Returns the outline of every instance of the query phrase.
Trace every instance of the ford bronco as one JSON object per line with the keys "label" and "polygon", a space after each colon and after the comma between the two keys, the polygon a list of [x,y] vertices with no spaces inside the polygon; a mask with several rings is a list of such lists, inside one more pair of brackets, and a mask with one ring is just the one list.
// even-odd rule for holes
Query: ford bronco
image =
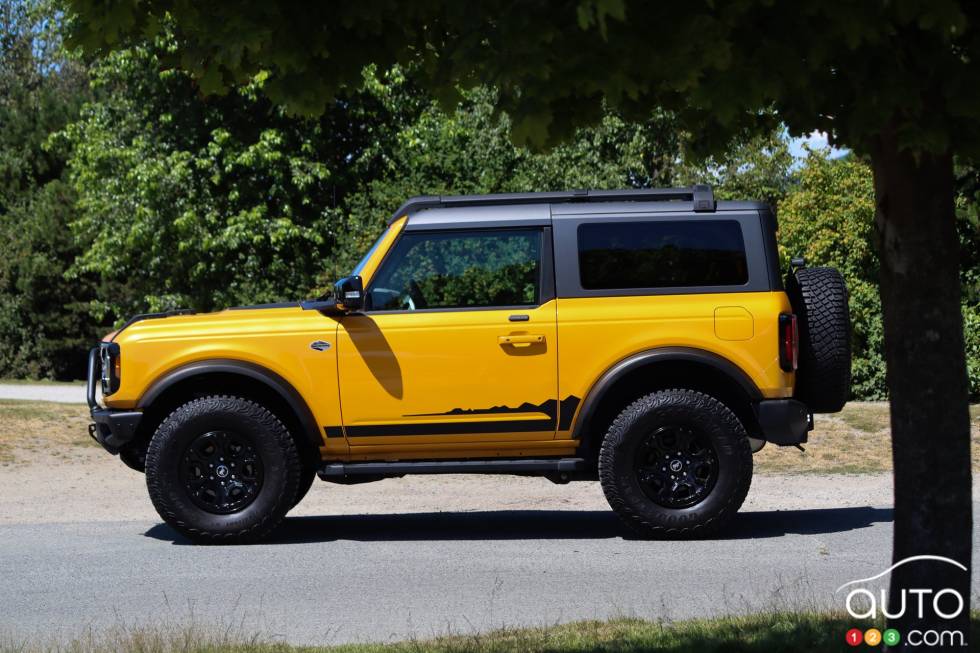
{"label": "ford bronco", "polygon": [[709,186],[686,188],[417,197],[400,206],[370,251],[329,296],[294,303],[241,307],[201,315],[185,310],[135,316],[93,348],[89,360],[90,433],[103,447],[145,475],[150,497],[161,518],[186,537],[201,543],[257,541],[272,532],[318,477],[331,483],[358,483],[411,474],[486,473],[542,476],[552,481],[599,480],[611,507],[637,532],[652,537],[693,537],[714,532],[732,519],[746,497],[753,470],[752,454],[767,444],[800,446],[807,438],[814,412],[838,412],[850,393],[850,356],[847,293],[841,276],[831,268],[807,268],[797,259],[782,277],[776,243],[777,221],[765,203],[716,201]]}

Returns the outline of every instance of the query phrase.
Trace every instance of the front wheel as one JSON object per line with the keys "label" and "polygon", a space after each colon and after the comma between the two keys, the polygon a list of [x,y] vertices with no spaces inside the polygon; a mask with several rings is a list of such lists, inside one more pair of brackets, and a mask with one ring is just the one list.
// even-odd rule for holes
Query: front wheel
{"label": "front wheel", "polygon": [[235,543],[256,541],[269,534],[281,521],[296,499],[302,472],[297,449],[288,430],[277,417],[261,405],[243,398],[228,396],[209,396],[189,401],[172,412],[160,425],[151,439],[146,456],[146,479],[151,500],[161,517],[172,527],[187,537],[199,543]]}
{"label": "front wheel", "polygon": [[600,449],[599,470],[601,485],[612,508],[629,526],[642,535],[653,537],[697,537],[715,532],[733,518],[747,496],[752,474],[752,456],[746,430],[732,411],[713,397],[690,390],[664,390],[642,397],[622,411],[609,428]]}

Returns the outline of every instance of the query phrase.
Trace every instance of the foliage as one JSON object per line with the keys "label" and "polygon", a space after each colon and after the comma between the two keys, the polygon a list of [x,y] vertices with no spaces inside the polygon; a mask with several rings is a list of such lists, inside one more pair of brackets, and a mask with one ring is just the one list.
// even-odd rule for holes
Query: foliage
{"label": "foliage", "polygon": [[79,376],[84,370],[86,348],[101,328],[88,314],[88,301],[95,295],[93,281],[84,275],[68,281],[65,271],[84,244],[72,238],[67,228],[75,213],[75,193],[62,179],[66,153],[61,148],[45,146],[49,134],[61,128],[75,116],[86,94],[87,82],[84,69],[62,55],[58,35],[51,25],[52,8],[46,3],[0,0],[0,242],[4,243],[0,264],[0,376],[59,377]]}
{"label": "foliage", "polygon": [[[11,253],[0,261],[0,372],[17,375],[73,376],[81,370],[80,352],[100,327],[136,312],[182,306],[208,310],[229,305],[298,298],[320,292],[349,270],[378,234],[393,209],[410,195],[657,186],[710,182],[719,198],[760,198],[779,206],[784,265],[789,254],[805,253],[811,265],[834,264],[848,278],[854,327],[856,397],[871,398],[885,395],[870,172],[859,160],[830,161],[816,152],[794,173],[785,130],[743,132],[721,152],[701,161],[687,155],[702,138],[682,130],[678,114],[658,109],[633,120],[611,106],[603,106],[596,126],[574,131],[568,140],[541,154],[511,143],[512,119],[499,111],[501,96],[491,88],[456,89],[458,102],[447,112],[415,83],[426,71],[368,67],[316,118],[293,117],[267,100],[271,82],[263,74],[219,97],[204,97],[189,74],[165,69],[187,36],[163,32],[155,42],[113,52],[92,67],[92,92],[84,90],[85,70],[60,54],[55,37],[24,50],[39,22],[20,19],[30,37],[16,41],[17,28],[4,28],[4,65],[0,128],[0,233]],[[958,172],[966,331],[972,392],[980,393],[980,341],[971,326],[980,320],[980,239],[977,235],[980,175],[965,165]],[[46,136],[77,116],[75,121],[44,146]],[[27,5],[4,3],[9,18]],[[70,163],[69,183],[60,180],[66,156]],[[52,11],[39,4],[34,17]]]}
{"label": "foliage", "polygon": [[92,273],[127,286],[127,294],[106,297],[98,310],[118,320],[134,312],[184,306],[203,311],[238,304],[281,300],[306,296],[338,239],[339,204],[355,179],[371,176],[378,129],[399,120],[387,114],[370,90],[345,100],[317,119],[290,118],[258,94],[259,83],[221,98],[203,101],[186,74],[159,71],[157,53],[168,46],[163,40],[154,48],[143,47],[112,54],[93,68],[93,84],[100,98],[84,107],[80,119],[62,132],[56,140],[71,149],[70,179],[79,197],[80,217],[72,224],[77,239],[92,243],[72,269],[78,274]]}
{"label": "foliage", "polygon": [[91,0],[69,0],[71,41],[95,56],[165,31],[169,19],[176,26],[177,44],[165,63],[191,71],[205,92],[221,92],[259,76],[266,78],[265,90],[274,101],[299,112],[320,113],[341,93],[358,85],[360,68],[372,62],[382,68],[419,62],[420,82],[445,103],[456,102],[459,86],[472,87],[491,79],[500,90],[498,108],[512,115],[515,141],[550,146],[570,137],[578,127],[598,123],[605,102],[632,120],[644,118],[653,106],[670,110],[696,137],[695,142],[720,150],[736,132],[774,124],[775,115],[758,112],[771,106],[794,135],[819,130],[864,153],[875,149],[884,120],[898,134],[902,147],[937,152],[950,150],[975,156],[980,150],[980,128],[974,118],[980,105],[980,37],[976,4],[949,0],[846,3],[811,0],[789,3],[748,1],[717,6],[714,2],[654,3],[631,0],[570,0],[559,3],[525,3],[518,12],[505,0],[489,0],[476,5],[438,0],[419,0],[408,5],[390,0],[370,4],[213,3],[205,5],[184,0],[102,3]]}
{"label": "foliage", "polygon": [[[784,132],[735,140],[715,158],[695,163],[687,154],[690,136],[680,131],[672,114],[655,110],[640,120],[630,121],[608,108],[594,127],[578,130],[570,140],[542,153],[513,145],[508,138],[511,126],[508,116],[496,114],[497,96],[492,89],[480,87],[462,93],[462,101],[449,113],[430,100],[415,120],[405,122],[390,139],[391,147],[383,154],[384,172],[347,197],[344,229],[351,245],[332,259],[323,283],[346,273],[383,227],[392,210],[412,195],[540,191],[585,188],[607,189],[685,185],[707,179],[716,184],[718,197],[751,198],[778,201],[790,183],[792,162]],[[405,91],[397,85],[388,84],[382,98],[393,107],[405,101]]]}
{"label": "foliage", "polygon": [[[448,632],[423,639],[417,637],[382,643],[355,643],[321,646],[295,646],[281,641],[269,642],[251,632],[226,626],[215,628],[166,624],[152,627],[115,626],[90,630],[85,634],[56,647],[25,640],[0,641],[0,653],[472,653],[637,653],[655,651],[670,653],[791,653],[799,651],[845,651],[844,635],[850,629],[886,628],[880,620],[857,620],[842,612],[818,612],[780,598],[771,609],[758,613],[691,620],[647,620],[634,618],[582,621],[539,627],[505,628],[473,633]],[[980,611],[970,613],[969,636],[973,642],[980,636]]]}
{"label": "foliage", "polygon": [[[90,244],[71,271],[95,276],[121,289],[93,306],[95,317],[119,320],[134,312],[184,306],[206,311],[236,304],[295,299],[322,291],[332,280],[346,274],[381,229],[393,209],[411,195],[663,185],[672,184],[683,161],[683,141],[671,116],[657,111],[643,121],[631,123],[610,111],[594,129],[581,130],[572,141],[542,155],[511,144],[507,117],[495,115],[496,93],[484,87],[465,92],[459,105],[448,114],[417,89],[400,68],[382,74],[368,67],[358,88],[317,119],[291,117],[264,98],[259,81],[220,98],[202,98],[187,74],[160,70],[160,56],[173,46],[165,37],[156,44],[113,53],[93,66],[93,85],[97,96],[53,142],[70,150],[69,171],[81,214],[73,224],[76,239]],[[783,179],[788,173],[774,171],[782,160],[747,148],[757,159],[742,161],[740,153],[727,154],[726,165],[750,175],[758,159],[768,166],[758,179]],[[785,153],[785,141],[771,139],[772,151]]]}
{"label": "foliage", "polygon": [[[885,373],[881,303],[878,291],[879,260],[875,245],[875,207],[872,174],[868,163],[852,155],[832,160],[827,150],[810,150],[779,207],[779,243],[782,269],[788,269],[789,257],[803,255],[810,266],[828,265],[839,269],[847,281],[852,328],[852,347],[854,355],[852,389],[855,399],[885,399],[888,395]],[[980,235],[976,229],[977,202],[980,196],[975,195],[975,184],[980,174],[974,168],[962,168],[960,190],[957,201],[959,208],[957,224],[960,233],[961,269],[964,291],[963,312],[971,395],[980,397],[980,308],[976,285],[980,274]]]}
{"label": "foliage", "polygon": [[874,229],[874,194],[870,168],[854,156],[832,161],[826,151],[810,151],[798,175],[797,183],[781,203],[778,216],[780,227],[778,238],[783,269],[788,269],[789,257],[803,255],[810,266],[830,265],[841,271],[847,283],[852,327],[852,349],[854,354],[852,387],[855,396],[867,399],[881,399],[887,395],[883,355],[883,331],[880,299],[877,285],[879,262],[873,245]]}
{"label": "foliage", "polygon": [[963,298],[964,332],[966,349],[967,365],[971,396],[980,398],[980,168],[974,167],[962,166],[957,170],[957,222],[960,244],[960,263]]}
{"label": "foliage", "polygon": [[786,131],[782,128],[754,135],[744,135],[734,140],[720,153],[702,159],[687,157],[681,161],[675,182],[680,185],[691,185],[697,183],[707,183],[712,185],[716,198],[724,200],[742,200],[749,199],[765,201],[778,210],[779,204],[794,183],[792,171],[795,162],[789,150]]}
{"label": "foliage", "polygon": [[[393,126],[388,150],[376,154],[384,160],[384,172],[366,180],[347,198],[343,230],[350,235],[348,249],[339,253],[323,278],[324,283],[345,274],[382,229],[392,211],[411,195],[424,195],[561,190],[572,188],[614,188],[670,185],[681,148],[673,118],[657,111],[644,120],[630,123],[609,111],[595,128],[580,130],[572,140],[546,153],[533,153],[510,143],[508,118],[495,115],[496,93],[483,87],[464,93],[462,101],[448,114],[433,101],[428,101],[416,119]],[[404,102],[407,90],[399,84],[387,84],[382,95],[390,112]]]}

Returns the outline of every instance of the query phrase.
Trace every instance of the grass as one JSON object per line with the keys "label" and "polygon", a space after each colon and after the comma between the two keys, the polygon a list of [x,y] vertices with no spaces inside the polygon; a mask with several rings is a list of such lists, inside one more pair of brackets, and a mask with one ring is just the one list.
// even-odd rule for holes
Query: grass
{"label": "grass", "polygon": [[[779,447],[767,444],[754,458],[756,473],[870,473],[891,471],[892,463],[888,404],[884,402],[850,402],[841,413],[815,416],[815,428],[810,433],[805,453],[791,447]],[[980,472],[980,405],[971,405],[971,443],[972,470]]]}
{"label": "grass", "polygon": [[0,400],[0,466],[26,462],[37,458],[39,454],[69,457],[72,447],[98,446],[88,435],[87,426],[90,421],[87,406],[76,404],[63,404],[51,402],[8,400]]}
{"label": "grass", "polygon": [[[321,647],[295,647],[284,643],[268,642],[256,637],[240,637],[226,630],[210,632],[201,628],[177,629],[110,629],[102,634],[90,634],[60,645],[37,645],[13,642],[0,643],[0,653],[344,653],[520,653],[536,651],[558,653],[661,651],[667,653],[780,653],[794,651],[836,651],[853,650],[844,643],[844,634],[851,628],[858,627],[863,631],[873,626],[883,630],[881,623],[859,622],[842,613],[775,613],[673,622],[648,621],[637,619],[616,619],[608,621],[586,621],[542,628],[504,629],[481,634],[444,636],[425,640],[416,639],[386,644],[361,644]],[[971,641],[980,639],[980,612],[974,610],[971,621]]]}
{"label": "grass", "polygon": [[[886,472],[891,470],[891,448],[887,402],[852,402],[840,413],[832,415],[816,415],[815,430],[810,433],[805,453],[791,447],[768,445],[754,457],[756,473],[863,473]],[[87,436],[88,410],[85,405],[34,401],[0,400],[0,466],[29,462],[41,452],[68,457],[73,446],[92,446],[96,444]],[[974,471],[980,471],[980,405],[970,406],[972,431],[972,465]]]}

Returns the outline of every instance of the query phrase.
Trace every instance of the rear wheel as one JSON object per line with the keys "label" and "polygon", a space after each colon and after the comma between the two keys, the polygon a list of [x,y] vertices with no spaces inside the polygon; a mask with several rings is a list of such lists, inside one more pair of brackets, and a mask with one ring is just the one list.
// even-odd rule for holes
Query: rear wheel
{"label": "rear wheel", "polygon": [[725,405],[710,396],[690,390],[664,390],[642,397],[622,411],[609,428],[600,450],[599,475],[604,492],[612,508],[632,528],[644,536],[667,537],[691,537],[709,534],[724,526],[740,508],[748,491],[752,473],[752,457],[747,435],[740,421]]}
{"label": "rear wheel", "polygon": [[295,444],[283,423],[263,406],[243,398],[227,396],[210,396],[192,400],[176,409],[160,425],[151,440],[146,454],[146,477],[151,500],[161,517],[171,526],[192,540],[202,543],[227,543],[256,541],[267,535],[277,526],[296,500],[301,476],[301,468]]}

